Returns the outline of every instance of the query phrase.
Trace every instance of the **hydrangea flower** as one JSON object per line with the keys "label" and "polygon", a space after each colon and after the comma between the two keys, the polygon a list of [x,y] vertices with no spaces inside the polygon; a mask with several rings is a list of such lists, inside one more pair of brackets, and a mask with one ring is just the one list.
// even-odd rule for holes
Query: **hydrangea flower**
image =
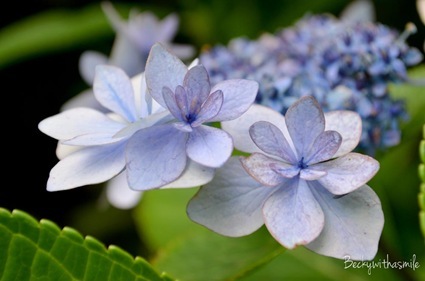
{"label": "hydrangea flower", "polygon": [[[106,113],[90,108],[80,107],[67,110],[43,120],[39,123],[39,129],[49,136],[59,140],[57,154],[60,160],[51,170],[47,185],[47,191],[60,191],[87,185],[101,183],[112,179],[107,186],[107,197],[114,206],[121,208],[131,208],[136,204],[141,196],[141,192],[133,192],[126,183],[125,169],[126,165],[125,152],[127,144],[137,130],[163,123],[172,120],[172,115],[147,95],[144,74],[138,75],[131,80],[123,70],[113,66],[101,65],[96,67],[96,73],[93,91],[98,102],[111,112]],[[189,187],[208,182],[213,177],[213,170],[202,167],[196,163],[190,162],[185,171],[174,184],[178,187]],[[171,185],[167,187],[175,187]]]}
{"label": "hydrangea flower", "polygon": [[147,86],[149,93],[155,101],[169,110],[174,117],[174,121],[140,130],[136,132],[128,144],[126,153],[128,180],[131,187],[138,190],[145,190],[160,187],[177,179],[184,171],[189,160],[209,168],[217,168],[223,165],[230,156],[233,150],[233,142],[231,136],[223,130],[208,125],[207,123],[227,121],[240,117],[253,103],[258,90],[258,82],[242,79],[227,80],[217,83],[214,87],[210,86],[208,73],[201,64],[188,69],[186,65],[174,55],[166,50],[160,43],[156,43],[152,48],[148,59],[145,73]]}
{"label": "hydrangea flower", "polygon": [[188,204],[187,213],[192,220],[222,235],[237,237],[250,234],[258,229],[264,224],[275,239],[285,247],[291,249],[299,245],[303,245],[317,253],[342,259],[347,256],[354,260],[370,260],[376,255],[379,240],[383,227],[384,219],[379,198],[366,183],[375,175],[379,168],[379,163],[369,156],[351,152],[358,144],[361,134],[361,119],[357,113],[350,111],[334,111],[324,114],[315,98],[308,96],[301,98],[290,107],[284,117],[278,113],[266,107],[254,107],[241,118],[228,122],[223,122],[223,128],[233,135],[236,149],[251,153],[249,157],[232,157],[222,168],[218,169],[213,180],[201,188]]}
{"label": "hydrangea flower", "polygon": [[350,110],[358,112],[362,118],[363,128],[359,149],[373,155],[377,149],[384,149],[398,144],[400,140],[399,123],[408,118],[403,101],[392,98],[388,87],[389,83],[408,83],[407,68],[418,64],[422,59],[421,51],[408,46],[404,39],[415,30],[411,26],[402,34],[382,24],[366,20],[342,19],[327,15],[307,15],[291,26],[280,30],[273,34],[264,34],[256,40],[250,40],[242,37],[231,40],[227,46],[215,46],[200,54],[200,61],[209,71],[212,84],[224,79],[253,79],[259,82],[259,92],[256,102],[270,107],[284,114],[295,101],[302,96],[311,95],[315,97],[325,112],[333,110]]}
{"label": "hydrangea flower", "polygon": [[[108,20],[115,31],[116,35],[109,58],[102,53],[95,51],[86,51],[80,56],[79,67],[81,76],[88,85],[92,86],[94,79],[96,65],[104,64],[116,66],[124,70],[128,76],[132,77],[144,71],[147,59],[150,49],[154,43],[161,42],[165,45],[175,54],[183,60],[191,58],[195,52],[194,48],[190,45],[174,43],[172,41],[177,32],[179,24],[179,19],[177,15],[173,13],[168,15],[161,20],[156,15],[149,11],[140,12],[135,9],[131,9],[128,20],[123,20],[110,2],[102,2],[101,7]],[[62,106],[63,110],[75,107],[84,106],[88,106],[100,110],[106,110],[94,97],[90,88],[71,99]]]}

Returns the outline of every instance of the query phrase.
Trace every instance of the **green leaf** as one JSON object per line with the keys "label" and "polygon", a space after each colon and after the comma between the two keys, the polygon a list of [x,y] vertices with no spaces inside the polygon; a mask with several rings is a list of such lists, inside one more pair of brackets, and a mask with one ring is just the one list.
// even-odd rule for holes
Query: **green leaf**
{"label": "green leaf", "polygon": [[421,186],[420,187],[420,191],[418,197],[420,210],[419,214],[419,218],[421,230],[424,237],[425,239],[425,125],[424,123],[423,130],[423,139],[420,144],[419,151],[422,164],[420,164],[418,169],[419,171],[419,176],[422,182]]}
{"label": "green leaf", "polygon": [[[263,267],[251,275],[237,280],[240,281],[275,280],[304,280],[327,281],[354,280],[358,281],[381,280],[391,281],[414,280],[422,280],[419,278],[407,278],[400,269],[384,268],[382,261],[387,259],[386,255],[379,254],[374,258],[375,267],[370,269],[370,275],[368,271],[368,265],[372,266],[372,263],[360,263],[354,264],[349,261],[335,259],[319,255],[302,247],[300,247],[293,250],[285,252]],[[388,261],[395,262],[394,258],[389,256]],[[377,267],[380,261],[381,266]],[[422,267],[421,260],[419,262]],[[409,267],[407,270],[411,270]]]}
{"label": "green leaf", "polygon": [[200,232],[188,234],[172,241],[167,247],[161,249],[156,258],[152,262],[159,270],[165,270],[179,279],[188,281],[209,280],[235,280],[251,273],[272,260],[279,254],[283,252],[284,248],[277,243],[269,234],[267,230],[264,226],[258,231],[248,236],[236,238],[225,237],[206,230]]}
{"label": "green leaf", "polygon": [[164,274],[159,275],[150,264],[140,257],[133,258],[130,254],[116,246],[112,245],[107,248],[101,242],[90,236],[84,237],[74,229],[66,227],[61,230],[56,224],[48,220],[43,219],[39,222],[25,212],[18,210],[11,212],[0,207],[0,280],[47,280],[64,281],[68,280],[107,281],[147,280],[163,281],[172,279]]}
{"label": "green leaf", "polygon": [[134,213],[142,238],[151,249],[155,256],[151,263],[157,268],[165,271],[177,278],[185,281],[196,280],[232,280],[238,277],[246,275],[272,260],[285,249],[275,241],[264,227],[258,231],[248,236],[237,238],[230,238],[219,235],[193,222],[187,217],[186,210],[187,201],[196,193],[197,188],[190,189],[173,189],[153,190],[145,193],[141,202]]}
{"label": "green leaf", "polygon": [[75,47],[85,42],[93,41],[108,36],[112,37],[113,32],[102,11],[98,3],[79,10],[53,10],[34,15],[25,19],[7,26],[0,30],[0,69],[13,63],[38,55],[69,48]]}

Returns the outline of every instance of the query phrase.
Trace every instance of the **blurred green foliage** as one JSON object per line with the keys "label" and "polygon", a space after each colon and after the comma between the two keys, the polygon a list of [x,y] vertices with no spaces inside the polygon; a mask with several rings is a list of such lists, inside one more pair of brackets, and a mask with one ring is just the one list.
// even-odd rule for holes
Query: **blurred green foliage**
{"label": "blurred green foliage", "polygon": [[[68,224],[84,233],[105,239],[112,232],[116,233],[125,232],[134,227],[143,247],[132,245],[133,239],[124,246],[132,251],[139,252],[157,268],[183,280],[369,280],[373,279],[398,280],[425,280],[425,251],[423,236],[425,232],[425,214],[421,212],[422,234],[417,218],[419,212],[424,209],[424,184],[418,176],[418,166],[425,156],[424,134],[425,114],[425,91],[423,86],[401,85],[390,85],[393,97],[405,99],[410,117],[403,125],[401,145],[380,152],[376,157],[382,166],[377,176],[368,184],[376,191],[382,202],[385,218],[385,225],[376,261],[388,257],[393,261],[409,261],[415,255],[421,266],[417,271],[407,268],[402,270],[377,268],[369,275],[366,268],[356,269],[344,269],[344,261],[320,256],[302,248],[284,252],[283,248],[275,242],[264,228],[249,236],[241,238],[229,238],[221,237],[190,221],[185,214],[185,205],[197,189],[177,190],[162,190],[146,192],[139,206],[135,210],[119,211],[107,207],[99,210],[97,203],[81,206],[76,201],[73,219]],[[349,1],[322,0],[278,1],[269,0],[199,1],[192,0],[170,1],[118,2],[114,4],[123,16],[127,18],[130,8],[148,9],[162,17],[174,11],[180,16],[180,26],[177,41],[194,44],[199,50],[208,45],[225,44],[232,38],[242,36],[256,38],[263,32],[273,32],[282,27],[290,25],[306,13],[319,13],[326,12],[338,15]],[[0,69],[6,71],[11,67],[36,58],[46,58],[58,53],[77,52],[90,48],[109,52],[114,33],[97,3],[77,9],[48,10],[3,27],[0,31]],[[391,25],[390,19],[394,19],[394,26],[400,28],[407,22],[409,15],[403,12],[409,6],[403,1],[380,1],[375,1],[379,19]],[[412,77],[420,79],[425,78],[425,68],[421,66],[408,72]],[[423,25],[418,25],[419,33],[411,38],[423,44]],[[46,76],[61,69],[61,62],[57,62],[56,69],[42,69]],[[81,82],[81,77],[68,77],[75,83]],[[424,169],[422,164],[419,173],[423,180]],[[418,186],[421,186],[421,192],[418,205]],[[103,187],[98,186],[89,192],[96,192]],[[420,146],[422,158],[417,154]],[[59,94],[65,89],[58,89]],[[75,61],[76,69],[79,61]]]}

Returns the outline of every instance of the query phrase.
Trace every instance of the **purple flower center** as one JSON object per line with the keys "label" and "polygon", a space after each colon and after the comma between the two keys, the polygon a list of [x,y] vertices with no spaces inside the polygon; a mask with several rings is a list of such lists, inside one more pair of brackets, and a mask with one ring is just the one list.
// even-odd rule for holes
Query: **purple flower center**
{"label": "purple flower center", "polygon": [[304,157],[302,157],[298,163],[298,168],[303,169],[309,168],[308,167],[308,166],[304,161]]}
{"label": "purple flower center", "polygon": [[189,113],[185,115],[186,122],[189,124],[190,124],[196,120],[196,114],[190,113]]}

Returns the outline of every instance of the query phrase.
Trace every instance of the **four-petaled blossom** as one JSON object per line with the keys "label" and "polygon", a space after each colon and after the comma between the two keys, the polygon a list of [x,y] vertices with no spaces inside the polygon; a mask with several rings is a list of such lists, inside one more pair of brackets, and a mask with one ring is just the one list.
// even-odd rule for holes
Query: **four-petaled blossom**
{"label": "four-petaled blossom", "polygon": [[[101,65],[96,67],[96,73],[93,90],[96,98],[99,103],[111,112],[105,113],[89,108],[82,107],[70,109],[51,117],[46,118],[39,123],[39,128],[42,132],[60,141],[59,142],[57,153],[60,160],[52,169],[47,184],[47,190],[52,191],[65,190],[82,186],[104,182],[112,179],[108,184],[108,198],[114,206],[121,208],[129,208],[134,206],[140,197],[140,192],[132,192],[126,184],[124,169],[126,165],[125,152],[128,142],[137,130],[156,125],[172,120],[172,115],[147,95],[144,74],[136,76],[131,80],[122,69],[113,66]],[[212,171],[203,168],[195,163],[191,163],[181,177],[175,183],[177,187],[189,187],[208,182],[212,177]]]}
{"label": "four-petaled blossom", "polygon": [[240,117],[253,103],[258,90],[258,82],[242,79],[238,79],[222,81],[211,88],[208,73],[201,64],[188,69],[186,65],[159,43],[156,43],[152,48],[148,58],[145,72],[147,88],[153,99],[171,112],[175,120],[164,124],[143,129],[136,132],[128,144],[126,156],[127,162],[127,172],[129,184],[135,190],[146,190],[160,187],[176,180],[185,171],[188,161],[193,161],[203,166],[207,169],[214,169],[223,165],[229,158],[233,150],[233,142],[231,136],[221,129],[206,125],[205,123],[227,121]]}
{"label": "four-petaled blossom", "polygon": [[349,111],[335,111],[324,114],[316,100],[309,95],[300,99],[290,107],[284,117],[268,108],[254,107],[241,118],[228,122],[222,122],[223,129],[227,130],[234,138],[236,148],[251,153],[248,157],[233,157],[221,168],[216,171],[216,176],[212,181],[201,188],[197,194],[189,203],[187,213],[192,220],[205,226],[220,234],[230,236],[241,236],[250,234],[265,224],[272,236],[287,249],[302,245],[320,254],[341,259],[348,254],[352,259],[371,259],[376,255],[378,243],[383,226],[384,219],[379,199],[372,189],[366,184],[379,169],[379,163],[371,157],[351,152],[358,144],[361,132],[361,119],[357,113]]}
{"label": "four-petaled blossom", "polygon": [[[115,40],[109,57],[99,52],[90,50],[83,53],[80,58],[79,65],[80,74],[87,84],[91,86],[94,80],[96,66],[105,64],[116,66],[124,70],[128,76],[132,77],[144,71],[146,62],[150,49],[156,42],[160,42],[167,46],[175,54],[182,59],[189,59],[194,55],[195,51],[192,45],[173,43],[172,41],[177,32],[179,24],[179,19],[177,15],[173,13],[168,15],[160,20],[156,15],[149,11],[140,12],[135,9],[131,9],[128,20],[122,19],[120,15],[115,9],[111,2],[106,1],[101,3],[101,7],[108,20],[116,33]],[[106,110],[96,101],[90,88],[77,95],[64,104],[62,108],[64,110],[81,106],[86,106],[101,110]]]}

